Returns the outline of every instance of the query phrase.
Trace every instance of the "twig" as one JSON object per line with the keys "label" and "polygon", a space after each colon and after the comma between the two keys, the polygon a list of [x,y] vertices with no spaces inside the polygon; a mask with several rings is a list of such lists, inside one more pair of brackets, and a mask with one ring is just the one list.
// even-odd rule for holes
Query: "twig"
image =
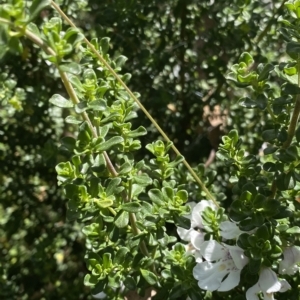
{"label": "twig", "polygon": [[[171,141],[162,129],[158,124],[148,112],[147,110],[141,103],[120,77],[111,67],[95,48],[84,36],[84,40],[88,46],[97,57],[102,64],[103,64],[120,83],[130,96],[138,105],[152,123],[167,142],[171,142]],[[184,158],[183,162],[191,174],[210,200],[211,199],[217,207],[219,207],[218,203],[214,197],[206,187],[205,185],[197,175],[188,162]],[[68,24],[74,28],[78,28],[76,26],[66,15],[54,1],[52,1],[51,4],[61,16]],[[172,142],[172,148],[176,155],[180,156],[181,154]]]}

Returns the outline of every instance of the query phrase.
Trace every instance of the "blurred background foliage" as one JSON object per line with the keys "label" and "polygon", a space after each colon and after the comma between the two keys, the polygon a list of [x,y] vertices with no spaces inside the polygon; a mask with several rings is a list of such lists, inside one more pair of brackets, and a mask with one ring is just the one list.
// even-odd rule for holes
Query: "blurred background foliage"
{"label": "blurred background foliage", "polygon": [[[278,60],[282,57],[282,39],[278,33],[278,17],[284,13],[283,6],[284,1],[262,0],[208,0],[112,0],[59,0],[60,7],[70,16],[89,38],[106,36],[110,38],[110,56],[125,55],[128,59],[123,72],[133,74],[129,84],[131,89],[140,93],[142,102],[189,162],[195,165],[207,161],[212,150],[217,149],[222,134],[232,128],[237,128],[244,141],[246,150],[255,154],[262,146],[260,132],[266,116],[259,110],[246,110],[238,105],[237,101],[243,91],[230,86],[225,77],[230,66],[236,62],[243,51],[250,51],[257,63]],[[55,165],[64,157],[56,148],[62,136],[72,135],[72,127],[64,123],[64,111],[49,105],[48,99],[55,93],[64,93],[62,85],[53,68],[41,59],[39,50],[27,40],[22,39],[22,57],[12,52],[1,55],[0,75],[0,161],[0,299],[91,299],[88,289],[83,286],[83,277],[86,271],[83,260],[84,252],[84,239],[79,225],[66,220],[66,202],[56,182]],[[227,193],[230,202],[230,187],[228,183],[228,170],[216,161],[208,166],[217,170],[217,184],[219,189]],[[139,111],[139,118],[133,121],[147,128],[149,134],[141,139],[143,144],[154,141],[159,135],[143,114]],[[36,22],[40,23],[56,14],[50,8],[41,13]],[[146,151],[140,155],[147,156]]]}

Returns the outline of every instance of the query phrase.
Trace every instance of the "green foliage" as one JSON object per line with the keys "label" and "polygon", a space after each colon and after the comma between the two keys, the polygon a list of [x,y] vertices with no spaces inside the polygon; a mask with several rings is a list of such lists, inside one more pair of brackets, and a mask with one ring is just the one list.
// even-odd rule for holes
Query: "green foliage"
{"label": "green foliage", "polygon": [[[65,25],[58,13],[50,9],[51,1],[11,1],[0,6],[0,56],[3,60],[0,97],[2,109],[0,152],[4,165],[1,171],[1,200],[0,210],[3,238],[1,249],[4,254],[0,280],[3,285],[2,297],[24,299],[88,299],[87,293],[90,288],[93,294],[104,292],[109,299],[119,299],[132,290],[142,295],[149,287],[157,290],[154,299],[236,299],[244,297],[244,291],[255,284],[262,269],[274,267],[282,257],[285,247],[299,244],[297,213],[300,175],[298,170],[300,133],[297,124],[299,112],[299,0],[273,4],[256,1],[204,1],[200,4],[195,1],[116,1],[113,6],[107,1],[61,1],[62,9],[87,32]],[[206,233],[204,239],[221,241],[220,224],[230,218],[244,233],[228,241],[231,246],[236,242],[250,261],[242,271],[239,293],[203,292],[193,275],[196,260],[188,251],[189,245],[180,244],[173,228],[180,227],[188,230],[193,226],[190,219],[191,209],[186,203],[192,200],[198,202],[204,197],[224,203],[216,211],[209,207],[201,214],[203,229]],[[212,107],[219,103],[228,108],[228,126],[231,130],[222,139],[217,156],[219,160],[212,171],[200,163],[207,155],[196,136],[207,130],[207,123],[201,117],[206,104]],[[142,101],[174,142],[160,140],[148,121],[139,113],[135,98],[141,97]],[[193,175],[183,168],[184,157],[170,150],[175,145],[196,165]],[[278,19],[283,25],[280,31],[286,43],[284,56],[276,20],[285,5],[292,18],[284,17]],[[134,75],[130,83],[138,92],[132,96],[117,76],[127,83],[131,77],[130,72]],[[219,140],[206,141],[203,148],[209,150],[218,148]],[[256,154],[263,143],[267,143],[262,158]],[[91,36],[92,49],[84,40],[84,35]],[[297,289],[287,292],[291,299],[297,297]],[[69,285],[74,279],[79,284],[70,292]],[[289,281],[292,287],[297,285],[297,274]],[[246,89],[247,96],[241,94],[236,87]],[[81,265],[84,251],[87,270]],[[32,289],[27,284],[30,280],[37,283]],[[57,173],[58,187],[54,182],[54,169]],[[232,66],[230,72],[224,78],[228,66]],[[232,101],[239,97],[238,106]],[[262,24],[265,31],[257,31]]]}

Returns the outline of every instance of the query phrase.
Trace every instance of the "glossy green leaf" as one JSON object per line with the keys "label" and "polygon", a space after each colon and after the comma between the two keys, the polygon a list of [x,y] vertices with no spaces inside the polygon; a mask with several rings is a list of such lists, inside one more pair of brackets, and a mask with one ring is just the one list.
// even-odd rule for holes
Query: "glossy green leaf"
{"label": "glossy green leaf", "polygon": [[123,83],[128,83],[131,78],[131,74],[127,73],[122,76],[121,75],[121,79],[125,82]]}
{"label": "glossy green leaf", "polygon": [[264,141],[268,142],[272,141],[277,138],[277,134],[278,134],[277,130],[273,129],[268,129],[270,130],[266,130],[262,132],[262,137]]}
{"label": "glossy green leaf", "polygon": [[287,75],[292,76],[297,74],[297,68],[295,67],[288,67],[284,68],[284,71]]}
{"label": "glossy green leaf", "polygon": [[152,183],[152,179],[150,178],[148,174],[139,174],[137,175],[132,178],[134,183],[136,183],[143,186],[147,186],[151,184]]}
{"label": "glossy green leaf", "polygon": [[249,263],[248,264],[248,269],[251,274],[256,275],[257,275],[261,267],[261,259],[250,259]]}
{"label": "glossy green leaf", "polygon": [[83,227],[82,230],[82,231],[86,236],[93,237],[97,237],[99,234],[99,225],[95,223],[88,225]]}
{"label": "glossy green leaf", "polygon": [[288,42],[286,47],[286,51],[288,55],[292,58],[296,60],[299,59],[300,53],[300,43],[296,42]]}
{"label": "glossy green leaf", "polygon": [[55,105],[56,106],[63,108],[72,108],[74,106],[72,102],[66,99],[60,95],[59,94],[55,94],[50,98],[49,102]]}
{"label": "glossy green leaf", "polygon": [[275,216],[274,214],[274,219],[279,219],[288,218],[292,216],[293,214],[293,210],[292,212],[289,208],[282,206],[280,207],[279,207],[278,211],[279,211]]}
{"label": "glossy green leaf", "polygon": [[19,38],[17,37],[11,37],[8,42],[8,46],[11,52],[15,53],[15,54],[19,55],[23,53],[23,46]]}
{"label": "glossy green leaf", "polygon": [[254,63],[254,62],[253,58],[251,54],[247,52],[243,52],[240,57],[239,60],[239,62],[243,62],[247,65],[245,66],[249,66]]}
{"label": "glossy green leaf", "polygon": [[177,227],[181,227],[188,230],[191,228],[191,220],[188,218],[184,216],[179,216],[175,214],[174,217],[174,221]]}
{"label": "glossy green leaf", "polygon": [[271,72],[274,68],[274,66],[272,64],[268,63],[264,65],[262,69],[259,73],[258,81],[262,81],[268,79],[269,76]]}
{"label": "glossy green leaf", "polygon": [[110,207],[113,206],[114,203],[112,199],[106,198],[104,199],[95,199],[95,202],[99,207],[104,208]]}
{"label": "glossy green leaf", "polygon": [[127,137],[132,138],[134,138],[145,135],[147,134],[147,130],[142,126],[138,127],[138,128],[134,130],[129,132],[127,135]]}
{"label": "glossy green leaf", "polygon": [[141,205],[139,203],[135,202],[127,202],[129,203],[125,203],[121,205],[121,209],[128,212],[133,213],[139,212],[141,209]]}
{"label": "glossy green leaf", "polygon": [[81,33],[80,33],[79,29],[71,27],[69,27],[66,32],[64,36],[64,41],[65,39],[68,43],[73,45],[73,47],[75,47],[77,43],[83,40],[84,39],[84,35]]}
{"label": "glossy green leaf", "polygon": [[245,219],[241,221],[240,220],[239,227],[242,231],[248,231],[252,230],[256,228],[256,226],[257,225],[253,224],[252,219]]}
{"label": "glossy green leaf", "polygon": [[255,234],[257,238],[259,238],[265,240],[269,240],[270,238],[270,234],[267,226],[265,225],[263,225],[261,226],[257,229]]}
{"label": "glossy green leaf", "polygon": [[263,165],[263,169],[268,172],[275,172],[277,171],[276,164],[272,162],[267,162]]}
{"label": "glossy green leaf", "polygon": [[98,281],[96,276],[93,276],[89,274],[86,274],[84,278],[84,285],[87,286],[92,287],[97,284]]}
{"label": "glossy green leaf", "polygon": [[280,68],[280,66],[275,66],[274,70],[279,77],[284,79],[284,80],[289,82],[289,83],[297,85],[298,83],[298,78],[297,74],[292,75],[288,75],[284,72],[284,68]]}
{"label": "glossy green leaf", "polygon": [[252,215],[252,221],[255,226],[255,227],[259,227],[259,226],[263,225],[263,224],[265,220],[265,218],[262,213],[258,212],[257,212],[253,214]]}
{"label": "glossy green leaf", "polygon": [[144,269],[140,269],[140,271],[143,277],[147,282],[148,283],[152,286],[156,285],[158,281],[157,276],[153,273],[149,271]]}
{"label": "glossy green leaf", "polygon": [[144,186],[137,184],[132,184],[131,193],[131,197],[133,198],[137,196],[145,190]]}
{"label": "glossy green leaf", "polygon": [[181,190],[177,192],[176,195],[178,197],[181,199],[182,203],[185,203],[188,199],[188,194],[186,190]]}
{"label": "glossy green leaf", "polygon": [[235,145],[236,145],[239,139],[238,131],[234,129],[232,130],[228,133],[228,137],[232,140],[232,144]]}
{"label": "glossy green leaf", "polygon": [[266,109],[266,108],[268,104],[268,98],[263,94],[259,94],[256,100],[257,104],[257,107],[262,110]]}
{"label": "glossy green leaf", "polygon": [[87,101],[83,101],[79,102],[79,103],[75,105],[75,112],[78,114],[80,114],[84,112],[88,109]]}
{"label": "glossy green leaf", "polygon": [[84,89],[82,84],[77,76],[71,75],[70,74],[69,79],[70,81],[78,91],[83,92],[84,92]]}
{"label": "glossy green leaf", "polygon": [[122,55],[121,55],[115,59],[116,67],[122,67],[124,64],[128,59],[128,58]]}
{"label": "glossy green leaf", "polygon": [[135,290],[137,285],[136,280],[135,282],[134,278],[130,277],[126,277],[126,278],[123,283],[124,283],[124,285],[127,289],[131,290]]}
{"label": "glossy green leaf", "polygon": [[119,174],[124,174],[128,173],[132,170],[133,166],[128,162],[124,162],[126,163],[122,164],[119,170]]}
{"label": "glossy green leaf", "polygon": [[79,75],[81,72],[81,68],[80,64],[74,63],[76,62],[70,62],[72,63],[67,63],[59,65],[59,69],[64,72],[69,73],[76,75]]}
{"label": "glossy green leaf", "polygon": [[148,193],[149,197],[153,203],[160,205],[164,205],[164,203],[163,199],[164,199],[163,195],[160,190],[156,189],[151,189]]}
{"label": "glossy green leaf", "polygon": [[110,149],[114,146],[123,142],[125,140],[120,136],[114,136],[108,140],[96,146],[96,150],[102,152]]}
{"label": "glossy green leaf", "polygon": [[110,269],[112,265],[111,253],[104,253],[104,254],[102,258],[103,262],[102,263],[104,268],[106,269]]}
{"label": "glossy green leaf", "polygon": [[120,211],[116,216],[114,220],[115,225],[119,228],[123,228],[127,226],[129,222],[129,213],[126,211]]}
{"label": "glossy green leaf", "polygon": [[267,145],[269,146],[263,150],[264,154],[264,155],[268,155],[273,153],[277,151],[279,149],[276,147],[271,145]]}
{"label": "glossy green leaf", "polygon": [[107,105],[105,100],[103,99],[99,99],[97,100],[93,100],[95,101],[88,102],[88,107],[95,111],[105,111],[107,109]]}
{"label": "glossy green leaf", "polygon": [[65,120],[67,122],[65,123],[72,124],[81,124],[83,121],[79,119],[78,119],[74,116],[70,115],[68,116],[67,116]]}
{"label": "glossy green leaf", "polygon": [[294,226],[290,228],[285,231],[289,234],[295,234],[299,235],[300,233],[300,227],[298,226]]}
{"label": "glossy green leaf", "polygon": [[281,89],[281,93],[282,97],[284,95],[295,95],[300,94],[300,87],[299,87],[296,85],[290,83],[286,83],[282,85]]}
{"label": "glossy green leaf", "polygon": [[110,38],[106,37],[105,37],[101,39],[100,42],[100,47],[103,54],[106,54],[108,52],[109,48],[109,44]]}
{"label": "glossy green leaf", "polygon": [[279,174],[276,180],[277,188],[282,191],[287,190],[293,189],[294,188],[296,184],[296,180],[294,174],[291,172],[290,172],[286,174],[284,173]]}
{"label": "glossy green leaf", "polygon": [[243,234],[239,235],[237,242],[237,245],[243,249],[247,249],[250,245],[249,244],[248,237],[249,239],[249,234],[245,233],[241,233]]}
{"label": "glossy green leaf", "polygon": [[27,25],[27,30],[35,34],[36,36],[41,37],[41,34],[39,29],[35,23],[30,23],[28,24]]}
{"label": "glossy green leaf", "polygon": [[116,195],[116,190],[120,184],[121,182],[121,178],[114,178],[110,179],[109,183],[106,189],[106,195],[108,196],[112,195]]}
{"label": "glossy green leaf", "polygon": [[94,70],[92,69],[85,69],[83,75],[84,81],[88,81],[89,84],[90,82],[95,84],[97,81],[97,76]]}

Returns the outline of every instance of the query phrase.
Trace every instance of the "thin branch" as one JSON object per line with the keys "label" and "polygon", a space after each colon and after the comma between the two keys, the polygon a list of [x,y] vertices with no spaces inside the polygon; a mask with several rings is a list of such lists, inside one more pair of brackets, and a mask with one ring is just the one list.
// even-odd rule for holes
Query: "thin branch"
{"label": "thin branch", "polygon": [[[56,52],[50,47],[41,39],[33,33],[26,29],[16,26],[11,22],[7,20],[0,17],[0,23],[8,25],[17,29],[23,32],[24,36],[26,37],[42,49],[49,55],[56,56]],[[65,72],[61,71],[58,65],[55,65],[58,69],[63,83],[66,89],[68,94],[75,105],[80,103],[80,102],[72,85],[69,80],[67,75]],[[87,113],[84,112],[80,114],[87,123],[92,132],[93,137],[96,138],[98,137],[97,131],[95,129]],[[107,165],[110,172],[114,177],[119,176],[113,165],[106,151],[103,152]],[[141,233],[136,225],[136,217],[134,213],[129,213],[129,217],[131,225],[132,230],[135,236]],[[149,257],[150,255],[148,251],[147,247],[144,241],[140,241],[140,247],[141,251],[144,255]],[[151,269],[156,273],[155,266],[154,264]],[[111,211],[114,216],[115,212]],[[126,200],[126,196],[122,197]]]}
{"label": "thin branch", "polygon": [[286,141],[284,143],[282,147],[284,149],[288,148],[290,145],[292,141],[295,134],[296,129],[298,122],[300,111],[300,95],[297,95],[296,98],[295,105],[290,122],[290,124],[288,130],[288,137]]}
{"label": "thin branch", "polygon": [[[100,54],[90,42],[84,36],[84,41],[96,56],[99,60],[111,73],[120,83],[130,96],[138,105],[152,123],[167,142],[171,142],[171,141],[162,129],[154,119],[148,112],[147,110],[141,103],[120,77],[111,67]],[[201,188],[205,193],[209,199],[213,201],[218,208],[219,206],[214,197],[206,187],[205,185],[197,175],[188,162],[184,158],[183,162],[189,171]],[[51,4],[61,16],[68,24],[74,28],[78,28],[76,26],[66,15],[54,1],[52,1]],[[179,156],[181,154],[174,144],[172,144],[172,148],[175,153]]]}
{"label": "thin branch", "polygon": [[[290,121],[289,127],[288,130],[288,135],[287,139],[283,144],[281,148],[283,149],[287,149],[291,144],[295,134],[296,128],[297,127],[300,113],[300,94],[297,94],[295,98],[295,104]],[[272,183],[271,190],[271,194],[270,198],[274,198],[276,194],[277,188],[276,182],[275,179]],[[300,87],[300,55],[298,55],[297,63],[298,83],[298,87]]]}
{"label": "thin branch", "polygon": [[[41,48],[49,55],[56,56],[56,52],[50,47],[41,39],[33,33],[26,29],[24,32],[25,37],[26,37]],[[63,83],[72,101],[75,105],[79,103],[81,103],[80,102],[72,85],[68,79],[67,74],[59,69],[59,66],[57,66],[58,69]],[[118,174],[111,161],[107,153],[104,151],[103,153],[110,173],[115,177],[119,175]],[[98,135],[87,113],[83,112],[82,114],[81,112],[82,117],[87,123],[92,132],[93,136],[97,139]],[[0,18],[0,23],[5,23],[5,24],[13,26],[14,24],[2,18]],[[21,30],[23,30],[23,28],[16,27],[16,29]]]}

